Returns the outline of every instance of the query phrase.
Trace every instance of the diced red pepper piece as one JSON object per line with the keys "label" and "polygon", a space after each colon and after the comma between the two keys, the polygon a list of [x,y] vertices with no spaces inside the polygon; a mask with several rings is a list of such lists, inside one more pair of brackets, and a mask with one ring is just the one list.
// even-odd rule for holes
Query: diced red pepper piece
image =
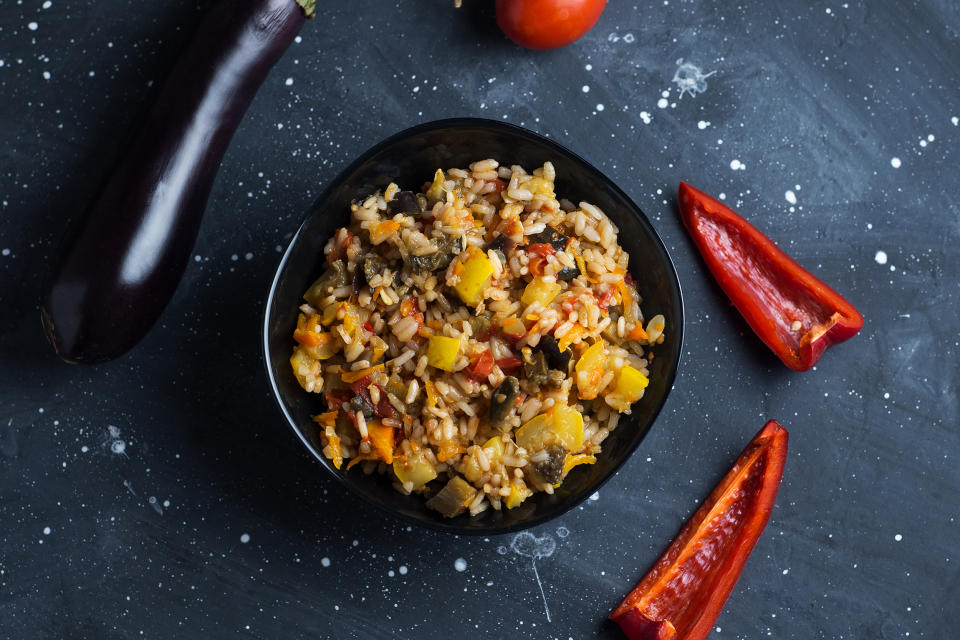
{"label": "diced red pepper piece", "polygon": [[529,255],[528,272],[535,276],[542,276],[547,262],[547,257],[556,253],[555,248],[548,243],[535,243],[525,247]]}
{"label": "diced red pepper piece", "polygon": [[770,516],[780,483],[787,454],[788,432],[776,421],[770,419],[754,437],[726,475],[682,529],[651,570],[610,616],[631,640],[702,640],[708,636]]}
{"label": "diced red pepper piece", "polygon": [[501,370],[505,373],[510,374],[514,373],[520,369],[522,362],[517,356],[510,356],[505,358],[497,360],[496,363]]}
{"label": "diced red pepper piece", "polygon": [[490,193],[500,193],[505,190],[507,185],[506,182],[498,178],[488,181],[494,185],[493,191]]}
{"label": "diced red pepper piece", "polygon": [[470,378],[481,383],[487,381],[487,378],[491,372],[494,362],[493,356],[490,350],[485,350],[475,358],[471,364],[466,369],[465,374]]}
{"label": "diced red pepper piece", "polygon": [[369,332],[373,333],[374,331],[373,325],[368,321],[364,322],[363,327]]}
{"label": "diced red pepper piece", "polygon": [[374,412],[378,417],[394,419],[397,417],[397,413],[387,396],[387,391],[380,385],[376,385],[380,393],[379,399],[374,408]]}
{"label": "diced red pepper piece", "polygon": [[791,369],[805,371],[813,367],[827,348],[850,338],[862,328],[864,318],[846,299],[801,266],[746,220],[717,200],[681,181],[679,189],[679,202],[682,220],[708,267],[720,286],[760,339]]}

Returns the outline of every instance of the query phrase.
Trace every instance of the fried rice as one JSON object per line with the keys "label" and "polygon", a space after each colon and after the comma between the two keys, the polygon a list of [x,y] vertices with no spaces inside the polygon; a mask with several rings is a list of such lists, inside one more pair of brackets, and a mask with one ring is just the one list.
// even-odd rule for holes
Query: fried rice
{"label": "fried rice", "polygon": [[428,505],[448,517],[517,507],[536,492],[552,493],[575,466],[594,464],[602,443],[647,387],[652,346],[663,341],[664,316],[643,319],[638,292],[627,269],[629,257],[617,242],[618,229],[596,205],[558,200],[553,188],[557,173],[550,161],[532,173],[485,158],[464,169],[439,170],[418,192],[403,191],[395,184],[350,205],[351,225],[337,230],[324,247],[325,270],[303,296],[290,363],[303,390],[325,396],[327,411],[316,415],[326,456],[337,469],[360,465],[364,473],[390,474],[398,492],[428,496]]}

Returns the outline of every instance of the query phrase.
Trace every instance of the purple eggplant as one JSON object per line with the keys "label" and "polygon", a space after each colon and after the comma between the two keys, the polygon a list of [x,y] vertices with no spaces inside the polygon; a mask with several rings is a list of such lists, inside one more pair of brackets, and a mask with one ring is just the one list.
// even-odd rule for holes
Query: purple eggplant
{"label": "purple eggplant", "polygon": [[136,139],[105,183],[64,252],[40,304],[44,331],[57,354],[67,362],[99,362],[118,357],[136,344],[154,324],[171,297],[185,269],[197,235],[201,217],[224,152],[251,101],[271,68],[289,47],[313,8],[314,0],[221,0],[210,10],[168,78]]}

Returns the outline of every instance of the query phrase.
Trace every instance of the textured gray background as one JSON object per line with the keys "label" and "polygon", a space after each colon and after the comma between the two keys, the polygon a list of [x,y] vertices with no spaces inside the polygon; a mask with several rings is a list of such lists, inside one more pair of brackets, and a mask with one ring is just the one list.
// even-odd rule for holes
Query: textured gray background
{"label": "textured gray background", "polygon": [[[158,326],[128,357],[100,367],[69,367],[56,360],[41,337],[36,302],[66,220],[82,209],[116,158],[202,11],[191,2],[0,0],[0,622],[0,638],[256,637],[365,638],[479,637],[572,638],[619,636],[604,616],[638,580],[766,418],[779,418],[791,431],[790,456],[774,516],[717,624],[715,638],[950,638],[960,624],[960,488],[957,386],[960,212],[960,7],[955,1],[828,3],[612,2],[594,29],[577,44],[549,54],[524,51],[503,40],[492,21],[491,3],[470,0],[457,12],[446,0],[330,3],[273,71],[227,152],[187,274]],[[684,366],[662,416],[635,456],[596,498],[532,534],[554,539],[556,551],[535,563],[553,621],[548,622],[531,560],[506,549],[515,537],[460,539],[401,526],[353,499],[323,475],[288,430],[268,395],[257,335],[268,282],[283,247],[314,195],[347,162],[379,139],[417,122],[462,114],[504,119],[552,136],[600,166],[647,211],[675,259],[686,294],[688,318]],[[677,219],[673,194],[679,179],[724,197],[799,260],[848,297],[867,317],[861,335],[828,352],[814,372],[789,373],[754,337],[703,269]],[[703,94],[681,96],[672,79],[681,58],[709,74]]]}

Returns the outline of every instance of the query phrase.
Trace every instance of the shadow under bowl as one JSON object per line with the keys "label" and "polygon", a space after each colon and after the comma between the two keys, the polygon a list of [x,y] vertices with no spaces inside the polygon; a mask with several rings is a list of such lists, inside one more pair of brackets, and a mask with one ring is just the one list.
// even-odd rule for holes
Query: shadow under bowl
{"label": "shadow under bowl", "polygon": [[[631,455],[648,432],[667,398],[679,366],[683,327],[683,303],[677,274],[663,243],[644,214],[624,192],[592,165],[558,143],[515,125],[485,119],[461,118],[431,122],[407,129],[375,145],[344,170],[320,195],[283,255],[268,296],[263,327],[263,344],[268,377],[280,409],[299,438],[330,475],[367,501],[411,523],[453,533],[487,535],[506,533],[538,525],[571,509],[598,490]],[[447,519],[427,508],[421,496],[405,496],[392,489],[390,476],[364,475],[359,469],[337,471],[323,455],[319,429],[310,417],[327,409],[321,394],[308,394],[298,385],[288,362],[294,344],[292,338],[303,293],[324,269],[323,247],[338,227],[349,225],[349,204],[393,183],[415,191],[439,168],[462,167],[485,157],[533,169],[550,160],[557,169],[556,194],[575,202],[586,200],[601,208],[619,228],[619,243],[630,255],[629,271],[636,282],[645,315],[663,314],[667,319],[663,343],[655,348],[647,391],[604,442],[595,464],[575,467],[552,496],[539,492],[515,508]]]}

